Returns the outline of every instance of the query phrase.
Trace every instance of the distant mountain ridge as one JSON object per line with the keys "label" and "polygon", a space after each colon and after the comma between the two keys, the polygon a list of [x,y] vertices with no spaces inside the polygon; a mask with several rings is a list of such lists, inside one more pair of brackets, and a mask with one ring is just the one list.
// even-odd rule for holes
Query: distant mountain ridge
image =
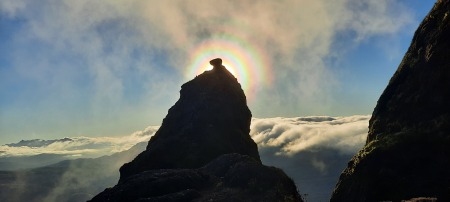
{"label": "distant mountain ridge", "polygon": [[0,171],[0,201],[18,202],[25,201],[53,201],[64,202],[85,201],[91,198],[105,187],[112,186],[116,182],[119,177],[118,169],[123,163],[128,162],[145,149],[146,143],[145,141],[134,146],[128,150],[111,155],[92,159],[85,159],[65,160],[58,163],[37,168],[18,171]]}
{"label": "distant mountain ridge", "polygon": [[4,157],[0,157],[0,171],[12,171],[29,169],[36,168],[53,164],[57,163],[61,161],[71,159],[66,156],[67,155],[53,154],[36,154],[38,155],[26,156],[16,156]]}
{"label": "distant mountain ridge", "polygon": [[66,137],[66,138],[50,140],[35,139],[29,140],[21,140],[21,141],[17,143],[13,143],[7,144],[5,145],[12,147],[23,147],[21,146],[30,147],[40,147],[47,146],[53,143],[58,142],[63,142],[74,141],[71,139]]}

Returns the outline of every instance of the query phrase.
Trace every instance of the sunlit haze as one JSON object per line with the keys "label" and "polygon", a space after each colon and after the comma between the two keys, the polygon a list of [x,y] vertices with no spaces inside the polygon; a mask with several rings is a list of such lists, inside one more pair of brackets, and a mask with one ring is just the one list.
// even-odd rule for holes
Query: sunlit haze
{"label": "sunlit haze", "polygon": [[212,1],[202,0],[194,3],[182,0],[168,1],[120,1],[98,0],[61,1],[1,0],[0,5],[0,139],[0,145],[28,139],[57,139],[67,137],[119,137],[143,130],[149,126],[159,126],[170,108],[178,99],[181,85],[212,66],[207,63],[218,56],[224,60],[224,65],[237,77],[245,92],[252,115],[257,118],[318,116],[346,116],[371,114],[376,102],[401,60],[408,47],[416,28],[435,2],[431,0],[354,0],[274,1],[270,0],[254,1]]}

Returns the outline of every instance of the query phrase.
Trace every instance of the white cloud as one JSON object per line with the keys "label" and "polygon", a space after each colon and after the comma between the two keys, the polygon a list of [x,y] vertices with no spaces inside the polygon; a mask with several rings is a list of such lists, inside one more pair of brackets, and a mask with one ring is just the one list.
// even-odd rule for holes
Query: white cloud
{"label": "white cloud", "polygon": [[355,154],[364,144],[367,136],[368,128],[369,115],[362,116],[360,115],[345,117],[336,117],[318,116],[308,117],[286,118],[271,118],[261,119],[253,118],[251,128],[251,135],[260,148],[268,147],[277,148],[277,154],[290,156],[303,151],[318,151],[322,149],[333,149],[338,151],[343,154]]}
{"label": "white cloud", "polygon": [[[288,175],[294,179],[301,193],[308,193],[308,200],[315,201],[322,201],[329,200],[329,197],[341,172],[346,166],[351,157],[364,145],[368,129],[369,115],[357,115],[345,117],[315,116],[285,118],[281,117],[273,118],[252,118],[250,135],[258,145],[260,156],[264,164],[282,168]],[[110,154],[128,149],[136,143],[146,141],[156,132],[159,127],[153,126],[126,136],[118,137],[81,137],[69,138],[74,141],[57,142],[41,147],[16,147],[0,146],[0,157],[12,156],[33,155],[44,153],[69,155],[73,158],[86,157],[93,157]],[[61,188],[55,189],[55,194],[63,191],[69,181],[64,177],[61,181]],[[122,163],[127,161],[121,160],[110,164],[109,168],[119,168]],[[78,178],[79,174],[73,175],[74,171],[63,174],[69,179]],[[82,168],[81,172],[86,172]]]}
{"label": "white cloud", "polygon": [[341,14],[339,24],[344,29],[354,30],[356,34],[355,40],[362,40],[376,35],[391,34],[398,32],[407,25],[413,22],[412,12],[403,4],[397,1],[390,0],[370,1],[372,0],[358,1],[351,1],[347,1],[346,8],[347,11],[339,12]]}
{"label": "white cloud", "polygon": [[313,158],[311,161],[311,164],[321,172],[323,173],[326,172],[326,163],[324,161],[316,159],[317,158]]}
{"label": "white cloud", "polygon": [[354,115],[356,116],[340,117],[320,116],[300,117],[284,118],[280,117],[274,118],[254,118],[252,121],[250,134],[257,144],[262,162],[267,165],[270,165],[282,168],[289,176],[293,178],[302,194],[308,194],[307,201],[327,201],[331,195],[339,176],[353,155],[364,145],[367,135],[370,115]]}
{"label": "white cloud", "polygon": [[[273,89],[266,88],[259,94],[267,99],[259,99],[281,107],[286,105],[283,100],[289,101],[287,108],[298,107],[293,100],[301,99],[308,104],[324,104],[330,99],[328,95],[332,86],[339,83],[324,63],[325,58],[337,52],[345,52],[344,46],[334,51],[332,45],[336,39],[336,35],[343,31],[355,33],[359,41],[378,35],[397,33],[411,22],[411,13],[399,2],[388,0],[356,0],[274,1],[270,0],[256,1],[214,1],[202,0],[194,2],[180,0],[170,1],[90,1],[86,0],[72,1],[71,0],[39,2],[25,0],[5,0],[1,5],[5,8],[0,11],[14,17],[25,19],[25,26],[15,36],[20,45],[43,45],[40,52],[26,49],[16,52],[17,58],[15,65],[22,74],[48,84],[59,84],[54,86],[60,93],[72,93],[68,89],[75,88],[72,77],[82,72],[92,80],[94,93],[91,99],[96,108],[108,107],[126,99],[127,85],[130,70],[137,70],[140,74],[150,77],[142,85],[149,87],[151,92],[166,92],[160,90],[160,82],[178,77],[161,71],[157,68],[167,62],[183,75],[193,49],[205,40],[226,34],[232,34],[263,51],[268,59],[270,68],[274,69],[275,85]],[[270,99],[276,92],[287,99],[274,101]],[[167,53],[167,59],[151,59],[161,53]],[[136,57],[136,52],[140,53],[143,57]]]}
{"label": "white cloud", "polygon": [[[252,118],[251,130],[250,135],[258,145],[260,149],[269,148],[276,148],[276,154],[288,156],[305,151],[318,151],[322,149],[334,149],[343,154],[354,154],[364,145],[368,130],[368,121],[371,117],[367,115],[364,116],[357,115],[346,117],[338,117],[318,116],[286,118],[279,117],[275,118],[266,118],[262,119],[256,118]],[[99,156],[109,154],[126,150],[139,142],[148,141],[154,134],[160,126],[151,126],[142,131],[138,131],[129,135],[118,137],[72,137],[70,141],[56,141],[48,145],[31,147],[25,146],[0,146],[0,156],[23,156],[40,154],[44,153],[73,155],[78,156]]]}
{"label": "white cloud", "polygon": [[70,138],[70,141],[56,141],[47,145],[30,147],[28,146],[10,146],[6,145],[0,146],[0,157],[21,156],[29,156],[41,154],[56,154],[65,155],[68,157],[76,158],[85,157],[83,158],[92,157],[97,157],[127,150],[133,146],[140,142],[146,142],[152,137],[159,127],[157,126],[151,126],[142,131],[138,131],[129,135],[118,137],[76,137]]}
{"label": "white cloud", "polygon": [[25,2],[17,1],[1,1],[0,4],[0,14],[4,13],[5,14],[10,17],[12,17],[16,15],[16,11],[21,9],[25,6],[24,3]]}

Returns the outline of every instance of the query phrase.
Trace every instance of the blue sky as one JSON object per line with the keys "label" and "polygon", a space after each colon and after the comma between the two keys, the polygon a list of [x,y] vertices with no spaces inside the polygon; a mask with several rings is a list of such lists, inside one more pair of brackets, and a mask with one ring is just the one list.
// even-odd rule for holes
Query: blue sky
{"label": "blue sky", "polygon": [[[239,37],[265,52],[264,57],[269,58],[274,80],[270,86],[262,85],[249,105],[254,117],[262,117],[322,115],[341,116],[371,113],[381,93],[400,62],[418,25],[434,4],[432,0],[387,0],[285,1],[281,2],[263,1],[252,3],[245,1],[214,2],[206,1],[195,4],[184,1],[161,2],[157,1],[45,1],[5,0],[0,2],[0,120],[0,144],[35,138],[49,139],[83,135],[88,136],[110,136],[127,134],[151,125],[159,125],[170,107],[177,101],[181,84],[192,78],[184,72],[191,58],[190,51],[203,41],[220,34],[221,29],[240,33]],[[241,27],[235,27],[237,21]]]}

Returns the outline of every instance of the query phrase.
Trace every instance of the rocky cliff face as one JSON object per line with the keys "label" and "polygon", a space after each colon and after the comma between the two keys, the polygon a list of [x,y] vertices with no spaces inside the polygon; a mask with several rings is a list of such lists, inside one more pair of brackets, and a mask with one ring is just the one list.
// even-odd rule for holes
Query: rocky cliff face
{"label": "rocky cliff face", "polygon": [[246,98],[236,78],[222,66],[220,59],[215,59],[210,62],[214,68],[205,72],[182,86],[180,98],[169,111],[160,128],[150,140],[146,150],[137,156],[133,161],[122,166],[120,170],[121,176],[119,182],[115,187],[107,189],[92,199],[92,201],[302,201],[294,183],[284,172],[279,169],[262,165],[260,159],[256,144],[249,135],[250,129],[251,113],[246,104]]}
{"label": "rocky cliff face", "polygon": [[379,100],[370,121],[368,138],[365,146],[348,164],[348,168],[344,170],[333,194],[331,201],[397,201],[417,197],[436,197],[441,201],[450,201],[450,54],[450,2],[446,0],[440,0],[420,25],[414,36],[412,43],[403,60]]}
{"label": "rocky cliff face", "polygon": [[132,161],[121,168],[121,180],[129,176],[149,169],[170,168],[197,168],[202,166],[221,155],[229,153],[236,153],[248,155],[260,162],[256,143],[249,136],[251,117],[251,113],[246,104],[246,97],[235,77],[217,60],[212,70],[205,72],[194,79],[184,84],[180,92],[180,98],[169,111],[160,128],[155,135],[149,142],[147,149]]}

